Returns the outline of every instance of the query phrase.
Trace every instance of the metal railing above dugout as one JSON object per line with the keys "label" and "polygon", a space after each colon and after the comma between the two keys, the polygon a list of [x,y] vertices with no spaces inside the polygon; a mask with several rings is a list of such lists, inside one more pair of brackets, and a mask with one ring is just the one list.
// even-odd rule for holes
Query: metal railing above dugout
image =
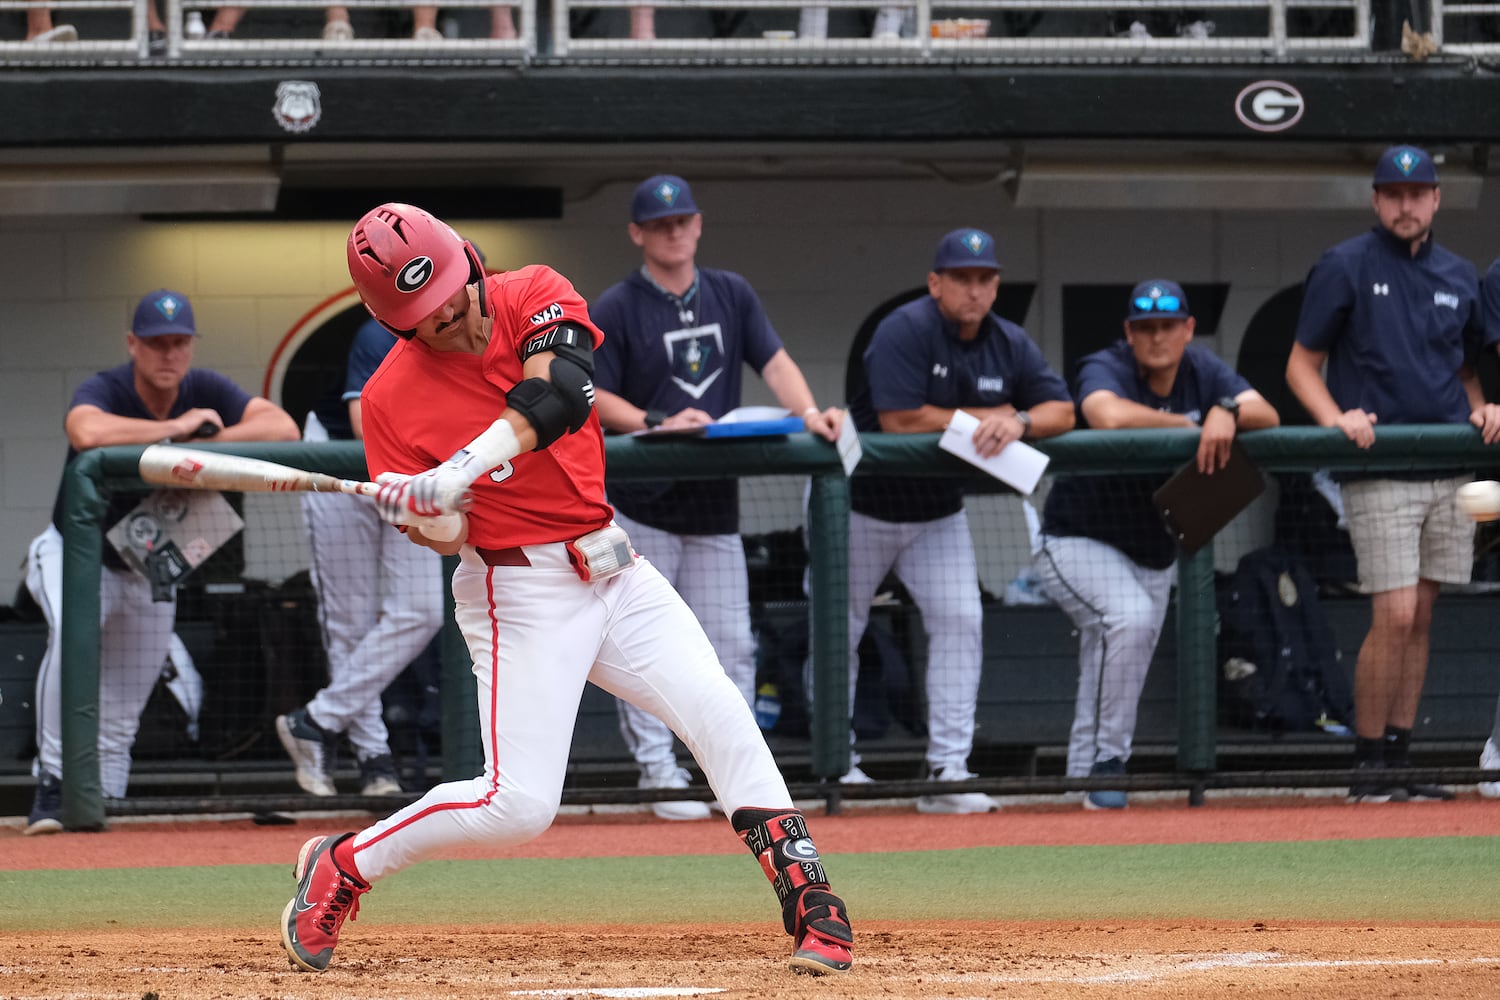
{"label": "metal railing above dugout", "polygon": [[[348,0],[357,31],[352,39],[322,38],[327,0],[243,0],[244,20],[230,37],[187,37],[184,16],[196,10],[210,23],[214,11],[187,0],[164,0],[160,7],[167,31],[152,44],[144,0],[0,0],[0,9],[16,16],[0,45],[0,62],[91,64],[294,64],[310,62],[530,62],[851,64],[941,60],[958,62],[1051,61],[1133,62],[1274,61],[1290,58],[1390,58],[1372,51],[1372,0],[1204,0],[1189,7],[1163,0],[897,0],[829,0],[813,6],[794,0],[657,0],[653,38],[631,38],[631,9],[643,6],[635,0],[556,0],[539,12],[535,0],[448,0],[440,5],[442,36],[415,40],[409,26],[414,0]],[[1434,36],[1441,42],[1445,18],[1456,45],[1470,52],[1474,31],[1458,26],[1500,20],[1500,2],[1449,4],[1433,1]],[[78,22],[78,39],[35,43],[15,39],[21,14],[39,7],[49,9],[54,24]],[[517,32],[514,38],[490,38],[489,16],[498,9],[507,13]]]}
{"label": "metal railing above dugout", "polygon": [[[1280,58],[1287,55],[1352,52],[1371,48],[1370,0],[1214,0],[1189,7],[1164,0],[1137,0],[1131,3],[1091,0],[905,0],[884,4],[863,0],[829,0],[813,6],[794,0],[662,0],[655,5],[659,37],[647,39],[576,36],[569,31],[581,12],[625,10],[641,5],[634,0],[558,0],[552,7],[553,54],[560,57],[636,60],[767,60],[797,62],[921,60],[990,61],[1092,58],[1099,61]],[[720,37],[683,34],[681,26],[662,21],[680,12],[715,12]],[[806,36],[804,10],[827,12],[816,37]],[[881,20],[881,10],[898,13],[900,31],[889,31],[891,20]]]}
{"label": "metal railing above dugout", "polygon": [[1446,3],[1442,0],[1432,0],[1432,32],[1434,41],[1443,51],[1461,55],[1482,56],[1500,56],[1500,3],[1495,0],[1481,0],[1477,2]]}

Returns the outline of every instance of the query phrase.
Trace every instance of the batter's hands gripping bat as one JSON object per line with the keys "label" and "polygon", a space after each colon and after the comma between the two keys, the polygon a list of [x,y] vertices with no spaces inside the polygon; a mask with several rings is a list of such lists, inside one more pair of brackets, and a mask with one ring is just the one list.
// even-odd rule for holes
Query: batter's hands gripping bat
{"label": "batter's hands gripping bat", "polygon": [[[144,449],[138,468],[142,479],[150,483],[178,488],[256,492],[335,492],[376,497],[382,490],[381,484],[339,478],[262,460],[165,445],[152,445]],[[444,542],[458,536],[462,524],[456,513],[437,516],[423,516],[411,511],[411,502],[402,494],[399,504],[407,510],[382,511],[382,517],[391,523],[418,527],[430,538]],[[452,510],[467,508],[469,494],[465,491],[452,501]]]}
{"label": "batter's hands gripping bat", "polygon": [[289,492],[293,491],[334,492],[372,496],[379,490],[378,484],[344,479],[261,460],[166,445],[151,445],[144,449],[139,464],[140,477],[150,483],[178,488],[256,492]]}

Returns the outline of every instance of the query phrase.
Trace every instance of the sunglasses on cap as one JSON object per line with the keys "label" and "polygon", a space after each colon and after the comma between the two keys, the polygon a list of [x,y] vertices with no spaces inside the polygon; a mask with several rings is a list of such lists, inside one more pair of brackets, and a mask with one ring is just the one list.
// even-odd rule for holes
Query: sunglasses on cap
{"label": "sunglasses on cap", "polygon": [[1160,312],[1178,312],[1181,304],[1178,296],[1168,295],[1162,295],[1155,298],[1144,296],[1138,297],[1133,300],[1133,304],[1138,311],[1145,312],[1150,312],[1154,310]]}

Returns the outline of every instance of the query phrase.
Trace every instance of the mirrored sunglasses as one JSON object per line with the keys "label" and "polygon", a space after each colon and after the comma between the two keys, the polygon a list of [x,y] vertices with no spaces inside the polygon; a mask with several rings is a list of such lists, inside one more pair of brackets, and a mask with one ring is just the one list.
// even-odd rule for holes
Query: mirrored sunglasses
{"label": "mirrored sunglasses", "polygon": [[1153,298],[1145,296],[1134,298],[1134,304],[1137,310],[1143,312],[1149,312],[1154,310],[1160,312],[1178,312],[1181,304],[1178,296],[1168,295],[1163,295]]}

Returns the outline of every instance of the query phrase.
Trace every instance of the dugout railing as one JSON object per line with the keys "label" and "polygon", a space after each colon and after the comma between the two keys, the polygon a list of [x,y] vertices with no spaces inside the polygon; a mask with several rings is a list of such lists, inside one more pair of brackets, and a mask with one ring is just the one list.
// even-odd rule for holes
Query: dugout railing
{"label": "dugout railing", "polygon": [[[831,445],[801,434],[769,439],[651,442],[612,438],[607,447],[611,475],[625,478],[801,476],[808,477],[808,554],[813,589],[810,604],[814,699],[808,765],[815,779],[842,774],[849,763],[846,612],[848,482]],[[108,814],[236,809],[289,810],[337,804],[389,809],[391,801],[345,796],[332,800],[285,794],[179,799],[156,797],[105,802],[100,789],[97,751],[100,633],[101,518],[112,490],[145,488],[136,471],[141,447],[109,447],[83,453],[64,476],[64,629],[61,637],[65,824],[72,829],[99,828]],[[1351,773],[1338,758],[1331,767],[1231,772],[1219,769],[1213,546],[1179,561],[1175,622],[1175,736],[1169,768],[1112,779],[1030,776],[976,779],[973,788],[1002,794],[1063,792],[1115,786],[1130,790],[1189,789],[1197,801],[1206,789],[1240,787],[1335,787],[1349,783]],[[1335,430],[1288,428],[1244,434],[1244,448],[1263,471],[1479,469],[1500,463],[1500,451],[1485,447],[1476,432],[1463,425],[1382,428],[1373,449],[1360,452]],[[1075,432],[1038,444],[1051,458],[1049,474],[1165,473],[1182,465],[1195,451],[1193,431]],[[443,636],[443,776],[454,779],[476,773],[480,754],[469,664],[451,617]],[[973,478],[972,469],[937,448],[937,435],[862,435],[864,458],[859,471],[901,476]],[[202,447],[363,479],[363,455],[354,443],[206,445]],[[829,800],[915,795],[936,790],[926,781],[882,781],[863,787],[819,781],[794,785],[794,794]],[[701,786],[687,792],[573,787],[564,791],[567,802],[638,802],[711,795]],[[1473,782],[1485,775],[1475,767],[1414,768],[1409,780]],[[1482,703],[1493,706],[1494,691],[1486,686]],[[284,788],[292,788],[289,763]]]}

